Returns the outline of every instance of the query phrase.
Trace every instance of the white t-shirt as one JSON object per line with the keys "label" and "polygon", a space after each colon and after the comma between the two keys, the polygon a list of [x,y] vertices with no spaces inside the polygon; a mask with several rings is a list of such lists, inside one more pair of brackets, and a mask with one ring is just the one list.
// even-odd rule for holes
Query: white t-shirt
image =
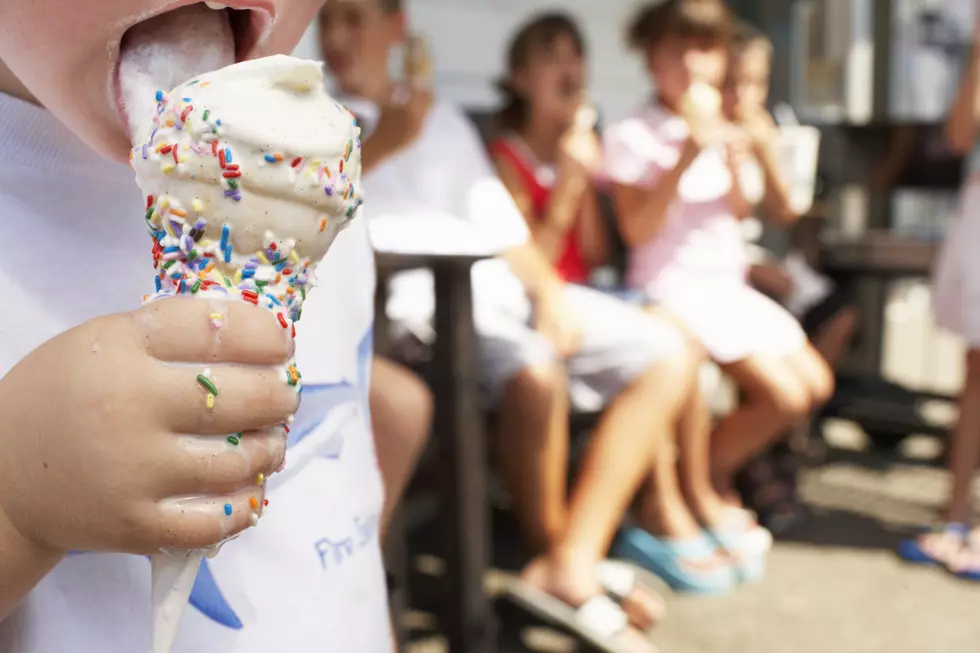
{"label": "white t-shirt", "polygon": [[[383,162],[364,176],[362,190],[372,244],[378,252],[494,255],[528,241],[529,233],[525,220],[492,165],[476,128],[457,106],[437,100],[428,113],[420,134],[413,143]],[[400,275],[391,282],[388,317],[410,324],[418,332],[424,332],[434,307],[431,275],[425,270]],[[480,262],[472,272],[477,311],[490,302],[511,303],[525,291],[501,259]],[[348,98],[342,100],[357,117],[366,139],[377,125],[379,113],[376,105],[362,99]]]}
{"label": "white t-shirt", "polygon": [[[269,509],[259,525],[228,544],[201,568],[173,650],[177,653],[391,652],[385,584],[377,530],[383,492],[371,435],[367,408],[373,316],[374,268],[365,224],[360,220],[339,236],[318,271],[320,284],[308,300],[298,327],[297,358],[304,375],[304,401],[293,425],[285,471],[268,480]],[[99,159],[46,111],[0,94],[0,230],[0,305],[7,307],[0,321],[0,374],[4,374],[31,350],[61,332],[97,316],[137,308],[143,295],[153,288],[150,242],[143,223],[141,197],[129,168]],[[150,648],[150,561],[140,556],[81,553],[67,557],[33,590],[16,612],[0,624],[0,651],[20,653],[136,653]]]}

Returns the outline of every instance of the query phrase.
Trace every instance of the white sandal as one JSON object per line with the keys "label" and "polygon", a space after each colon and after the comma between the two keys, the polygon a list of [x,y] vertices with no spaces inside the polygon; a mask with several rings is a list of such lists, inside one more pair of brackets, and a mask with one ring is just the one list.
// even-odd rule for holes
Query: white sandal
{"label": "white sandal", "polygon": [[550,594],[516,578],[507,589],[507,596],[513,603],[547,623],[574,636],[601,653],[657,653],[656,647],[649,641],[642,651],[616,640],[621,636],[630,632],[629,618],[617,602],[605,594],[592,597],[579,607],[575,607]]}

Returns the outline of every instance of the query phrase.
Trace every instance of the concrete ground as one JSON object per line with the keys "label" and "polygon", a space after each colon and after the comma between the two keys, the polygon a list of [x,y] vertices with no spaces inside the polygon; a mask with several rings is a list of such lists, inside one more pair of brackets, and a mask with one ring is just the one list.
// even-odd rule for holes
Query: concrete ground
{"label": "concrete ground", "polygon": [[[761,585],[742,587],[729,596],[714,598],[670,596],[668,617],[653,636],[663,653],[952,653],[980,651],[980,586],[962,582],[936,569],[911,567],[899,561],[893,552],[897,542],[915,528],[934,519],[947,491],[946,474],[934,458],[942,452],[938,441],[919,437],[905,443],[902,456],[871,453],[857,429],[844,422],[828,427],[828,440],[834,445],[826,452],[818,451],[815,465],[805,474],[801,492],[814,513],[807,529],[792,541],[778,542],[770,558],[768,577]],[[566,653],[579,650],[571,640],[546,629],[530,629],[524,632],[524,645],[503,644],[500,651],[507,653],[534,651]],[[441,653],[445,650],[438,638],[424,638],[410,648],[411,653]]]}
{"label": "concrete ground", "polygon": [[[940,468],[912,460],[896,461],[893,457],[870,454],[849,448],[829,453],[827,460],[807,473],[802,491],[813,510],[813,520],[794,542],[779,542],[771,556],[768,579],[757,587],[745,587],[730,596],[714,599],[675,597],[670,601],[671,613],[654,638],[665,653],[943,653],[980,651],[980,586],[964,583],[935,569],[914,568],[900,562],[893,553],[896,542],[916,526],[932,521],[947,492],[946,475]],[[862,444],[850,425],[838,425],[831,438]],[[927,451],[935,446],[924,439],[910,444]]]}

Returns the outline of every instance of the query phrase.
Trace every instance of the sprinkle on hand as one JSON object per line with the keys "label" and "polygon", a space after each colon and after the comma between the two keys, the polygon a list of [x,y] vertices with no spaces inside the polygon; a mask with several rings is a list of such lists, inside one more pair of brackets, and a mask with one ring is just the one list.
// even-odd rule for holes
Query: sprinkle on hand
{"label": "sprinkle on hand", "polygon": [[209,410],[213,409],[216,396],[218,395],[218,390],[211,378],[211,371],[209,367],[201,374],[197,375],[196,379],[199,385],[207,392],[206,397],[206,406]]}

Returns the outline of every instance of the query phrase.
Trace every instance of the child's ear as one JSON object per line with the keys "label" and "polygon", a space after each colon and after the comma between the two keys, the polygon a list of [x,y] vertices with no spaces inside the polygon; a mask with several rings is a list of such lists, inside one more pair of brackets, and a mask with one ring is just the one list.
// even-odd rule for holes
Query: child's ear
{"label": "child's ear", "polygon": [[393,44],[403,44],[407,40],[408,32],[408,20],[406,12],[402,11],[394,12],[390,15],[390,37]]}

